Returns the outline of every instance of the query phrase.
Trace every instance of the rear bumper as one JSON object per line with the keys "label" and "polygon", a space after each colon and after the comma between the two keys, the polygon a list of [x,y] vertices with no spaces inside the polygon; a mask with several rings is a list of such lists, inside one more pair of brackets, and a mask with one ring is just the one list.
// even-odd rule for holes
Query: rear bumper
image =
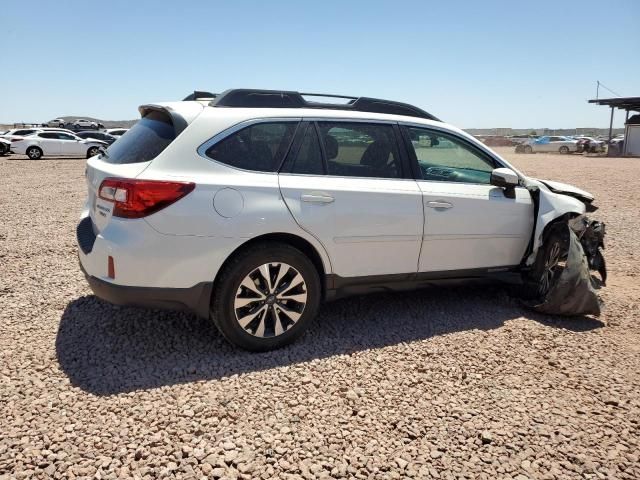
{"label": "rear bumper", "polygon": [[98,297],[113,304],[127,306],[134,306],[147,308],[189,311],[203,318],[208,318],[210,301],[213,284],[209,282],[203,282],[189,288],[173,288],[141,287],[117,285],[89,275],[80,263],[81,268],[93,293]]}

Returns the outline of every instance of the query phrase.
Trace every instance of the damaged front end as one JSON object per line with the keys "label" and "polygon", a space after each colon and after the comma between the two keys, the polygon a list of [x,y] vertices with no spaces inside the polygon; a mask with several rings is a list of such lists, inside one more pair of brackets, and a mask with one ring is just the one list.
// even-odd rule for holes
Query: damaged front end
{"label": "damaged front end", "polygon": [[[598,289],[606,284],[607,276],[606,265],[602,251],[604,247],[605,226],[602,222],[588,218],[584,212],[597,209],[592,205],[593,198],[590,194],[570,186],[554,182],[536,181],[528,186],[536,206],[536,225],[530,253],[525,262],[525,304],[542,313],[564,315],[600,315],[603,303],[597,293]],[[571,187],[572,191],[560,191],[560,187]],[[600,279],[591,274],[592,271],[599,272]]]}

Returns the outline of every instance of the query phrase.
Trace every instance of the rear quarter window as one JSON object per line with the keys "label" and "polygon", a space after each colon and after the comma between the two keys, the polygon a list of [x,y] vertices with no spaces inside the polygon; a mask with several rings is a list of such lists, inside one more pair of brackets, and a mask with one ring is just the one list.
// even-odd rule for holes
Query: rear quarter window
{"label": "rear quarter window", "polygon": [[207,149],[205,153],[209,158],[233,167],[260,172],[273,172],[277,170],[288,151],[299,122],[295,121],[283,122],[265,122],[252,125],[231,134]]}
{"label": "rear quarter window", "polygon": [[150,161],[159,155],[176,137],[175,128],[168,114],[157,111],[150,111],[108,148],[102,159],[108,163],[123,164],[140,163]]}

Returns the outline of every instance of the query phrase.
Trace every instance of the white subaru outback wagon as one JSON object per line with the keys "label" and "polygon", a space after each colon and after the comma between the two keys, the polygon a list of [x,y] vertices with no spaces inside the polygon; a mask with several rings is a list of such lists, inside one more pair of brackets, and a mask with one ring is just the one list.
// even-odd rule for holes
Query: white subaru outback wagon
{"label": "white subaru outback wagon", "polygon": [[412,288],[440,281],[484,278],[503,273],[520,274],[533,281],[541,294],[548,289],[563,256],[551,226],[584,214],[594,197],[570,185],[530,179],[476,139],[412,105],[380,99],[340,97],[322,104],[317,95],[286,91],[235,89],[217,95],[196,92],[182,101],[140,106],[141,120],[105,151],[87,161],[88,196],[77,230],[80,264],[95,295],[116,304],[188,310],[212,320],[229,341],[248,350],[268,350],[285,345],[301,335],[315,316],[321,302],[349,294]]}

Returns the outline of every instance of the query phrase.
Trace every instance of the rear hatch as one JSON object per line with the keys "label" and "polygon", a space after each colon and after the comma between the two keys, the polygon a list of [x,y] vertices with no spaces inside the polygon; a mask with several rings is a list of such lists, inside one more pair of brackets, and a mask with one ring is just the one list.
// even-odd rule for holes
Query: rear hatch
{"label": "rear hatch", "polygon": [[88,206],[95,233],[99,233],[108,225],[113,213],[113,202],[100,198],[99,193],[100,186],[105,178],[112,177],[127,179],[135,178],[141,174],[150,164],[178,135],[187,125],[187,120],[171,109],[160,106],[144,106],[139,108],[142,117],[137,123],[100,155],[93,157],[87,161],[86,178],[88,189]]}

